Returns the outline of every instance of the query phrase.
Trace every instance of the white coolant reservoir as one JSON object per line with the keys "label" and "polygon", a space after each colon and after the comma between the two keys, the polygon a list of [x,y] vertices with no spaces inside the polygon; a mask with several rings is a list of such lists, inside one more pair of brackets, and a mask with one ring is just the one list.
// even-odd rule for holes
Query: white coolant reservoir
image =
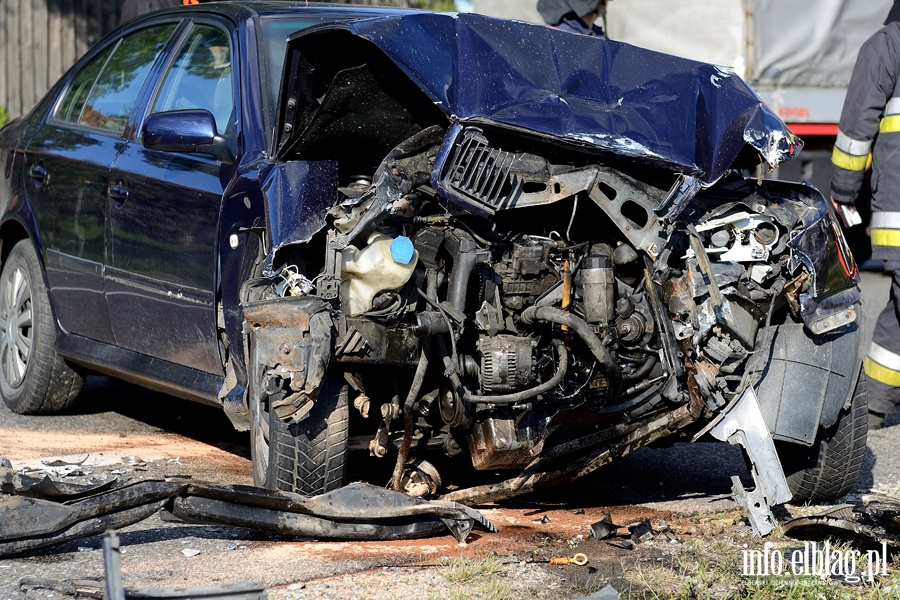
{"label": "white coolant reservoir", "polygon": [[342,252],[341,287],[341,311],[350,316],[357,316],[371,310],[373,298],[382,291],[399,289],[408,281],[414,270],[418,256],[410,239],[404,236],[393,238],[385,234],[376,232],[369,237],[367,245],[360,250],[350,245]]}

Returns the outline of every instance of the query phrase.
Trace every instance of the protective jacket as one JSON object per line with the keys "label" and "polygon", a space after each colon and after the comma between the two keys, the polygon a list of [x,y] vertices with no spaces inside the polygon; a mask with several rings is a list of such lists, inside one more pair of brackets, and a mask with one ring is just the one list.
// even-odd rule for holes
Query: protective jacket
{"label": "protective jacket", "polygon": [[870,232],[874,258],[900,262],[900,21],[890,21],[862,45],[852,74],[839,125],[839,130],[832,157],[833,167],[831,194],[837,202],[852,204],[856,198],[862,184],[870,153],[872,162],[872,220]]}
{"label": "protective jacket", "polygon": [[872,219],[870,231],[874,257],[886,260],[884,269],[892,275],[892,288],[889,300],[877,319],[871,345],[864,362],[864,370],[868,380],[868,406],[870,413],[870,426],[879,426],[883,416],[900,408],[900,284],[900,0],[896,0],[885,26],[871,37],[861,48],[852,76],[843,108],[832,158],[833,166],[831,193],[835,201],[852,204],[860,190],[870,154],[872,158]]}

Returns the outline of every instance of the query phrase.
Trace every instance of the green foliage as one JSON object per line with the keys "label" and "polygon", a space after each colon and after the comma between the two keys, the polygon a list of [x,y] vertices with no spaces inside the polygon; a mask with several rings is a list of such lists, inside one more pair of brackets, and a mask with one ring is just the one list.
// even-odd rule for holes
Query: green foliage
{"label": "green foliage", "polygon": [[3,127],[9,120],[9,115],[8,111],[4,105],[0,105],[0,127]]}
{"label": "green foliage", "polygon": [[368,5],[421,9],[439,11],[455,11],[455,2],[452,0],[312,0],[315,1],[320,1],[337,2]]}
{"label": "green foliage", "polygon": [[409,0],[409,4],[411,8],[424,9],[439,11],[455,11],[455,3],[451,0]]}

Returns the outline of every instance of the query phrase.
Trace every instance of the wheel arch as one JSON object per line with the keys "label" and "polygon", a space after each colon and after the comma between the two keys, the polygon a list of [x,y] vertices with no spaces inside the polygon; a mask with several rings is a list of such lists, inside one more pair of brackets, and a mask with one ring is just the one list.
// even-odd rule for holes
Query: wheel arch
{"label": "wheel arch", "polygon": [[23,224],[14,219],[7,219],[0,227],[0,268],[5,264],[12,249],[18,242],[24,239],[31,239],[31,237]]}
{"label": "wheel arch", "polygon": [[[29,227],[18,213],[9,213],[0,224],[0,271],[5,265],[9,255],[18,242],[29,239],[35,250],[40,267],[41,275],[45,286],[49,286],[42,248],[34,227]],[[49,296],[49,304],[54,323],[59,331],[59,323],[57,319],[57,313],[53,297]],[[30,210],[25,210],[26,215],[31,215]]]}

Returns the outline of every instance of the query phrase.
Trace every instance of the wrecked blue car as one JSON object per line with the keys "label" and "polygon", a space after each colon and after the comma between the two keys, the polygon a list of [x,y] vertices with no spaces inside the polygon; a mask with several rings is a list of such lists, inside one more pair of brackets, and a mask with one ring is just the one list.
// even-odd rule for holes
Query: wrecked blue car
{"label": "wrecked blue car", "polygon": [[0,392],[11,410],[32,414],[64,411],[77,398],[85,373],[100,372],[223,409],[237,429],[250,430],[255,483],[311,495],[344,485],[348,462],[383,469],[393,489],[468,503],[502,499],[575,479],[644,445],[711,438],[742,445],[750,461],[755,488],[734,487],[759,534],[774,526],[770,506],[791,500],[824,500],[846,494],[858,476],[865,447],[866,393],[860,372],[857,269],[821,195],[809,185],[748,178],[796,155],[803,145],[729,69],[536,26],[478,16],[297,5],[281,2],[236,2],[162,11],[133,20],[100,42],[29,113],[0,131],[2,274],[0,278]]}

